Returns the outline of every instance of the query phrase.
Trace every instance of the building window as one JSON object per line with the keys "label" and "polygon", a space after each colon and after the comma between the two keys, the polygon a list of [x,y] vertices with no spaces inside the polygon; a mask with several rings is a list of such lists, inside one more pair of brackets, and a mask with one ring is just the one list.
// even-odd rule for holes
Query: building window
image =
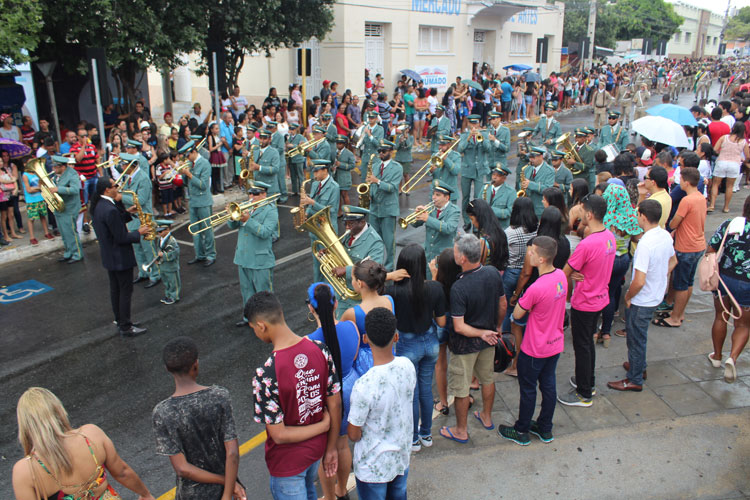
{"label": "building window", "polygon": [[426,26],[419,26],[419,51],[427,53],[447,53],[450,49],[450,28]]}
{"label": "building window", "polygon": [[674,41],[678,43],[680,42],[681,33],[679,32],[678,32],[674,34]]}
{"label": "building window", "polygon": [[716,46],[718,45],[718,37],[715,36],[713,40],[713,45]]}
{"label": "building window", "polygon": [[531,54],[531,33],[516,33],[512,32],[510,39],[510,54]]}
{"label": "building window", "polygon": [[685,32],[684,43],[690,43],[691,33],[689,32]]}

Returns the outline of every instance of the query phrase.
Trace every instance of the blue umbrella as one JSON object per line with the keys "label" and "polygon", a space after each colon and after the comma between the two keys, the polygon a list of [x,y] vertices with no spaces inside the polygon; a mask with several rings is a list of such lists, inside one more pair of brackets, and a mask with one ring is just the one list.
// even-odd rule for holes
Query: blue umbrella
{"label": "blue umbrella", "polygon": [[403,69],[399,72],[401,73],[409,78],[410,78],[416,82],[418,82],[422,81],[422,77],[415,71],[410,69]]}
{"label": "blue umbrella", "polygon": [[532,68],[531,66],[523,64],[514,64],[503,67],[503,69],[509,70],[510,69],[516,71],[522,71],[531,70]]}
{"label": "blue umbrella", "polygon": [[693,127],[697,126],[697,122],[690,110],[684,107],[671,104],[660,104],[647,110],[647,114],[654,116],[660,116],[673,121],[683,126],[689,126]]}
{"label": "blue umbrella", "polygon": [[541,81],[540,75],[536,73],[532,73],[530,72],[524,74],[525,80],[528,82],[537,82]]}

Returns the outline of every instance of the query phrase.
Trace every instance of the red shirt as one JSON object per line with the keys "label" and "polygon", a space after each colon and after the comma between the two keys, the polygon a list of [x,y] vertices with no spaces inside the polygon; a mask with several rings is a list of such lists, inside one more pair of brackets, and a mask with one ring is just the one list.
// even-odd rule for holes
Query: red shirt
{"label": "red shirt", "polygon": [[[85,148],[85,154],[83,160],[80,162],[76,162],[74,169],[79,173],[83,175],[88,179],[92,178],[97,174],[97,170],[96,166],[98,155],[96,148],[93,144],[88,143]],[[81,143],[76,143],[71,146],[70,151],[75,157],[80,151],[81,147]]]}
{"label": "red shirt", "polygon": [[708,131],[712,146],[715,146],[718,141],[721,137],[730,133],[731,131],[729,125],[723,122],[719,121],[712,121],[708,127]]}
{"label": "red shirt", "polygon": [[339,124],[339,120],[343,121],[344,123],[348,125],[348,119],[344,114],[338,113],[336,115],[336,120],[335,124],[337,129],[337,134],[342,135],[348,136],[350,133]]}

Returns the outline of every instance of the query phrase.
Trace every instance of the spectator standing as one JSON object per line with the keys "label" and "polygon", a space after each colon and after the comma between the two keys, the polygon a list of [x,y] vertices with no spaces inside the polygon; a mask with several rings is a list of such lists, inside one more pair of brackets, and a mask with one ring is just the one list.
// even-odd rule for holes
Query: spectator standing
{"label": "spectator standing", "polygon": [[229,392],[221,386],[204,386],[197,383],[199,369],[197,344],[189,337],[178,337],[168,341],[163,350],[162,359],[167,370],[174,378],[175,390],[170,397],[157,404],[152,413],[152,424],[155,437],[157,454],[168,457],[177,475],[176,497],[185,500],[219,499],[232,497],[243,499],[246,493],[237,479],[239,460],[239,447]]}
{"label": "spectator standing", "polygon": [[503,122],[507,123],[510,121],[510,117],[512,102],[512,95],[513,91],[512,80],[508,77],[502,80],[501,87],[502,94],[501,99],[501,110],[503,115],[502,120]]}
{"label": "spectator standing", "polygon": [[351,104],[347,108],[346,115],[349,120],[350,125],[350,129],[356,130],[362,123],[362,118],[361,109],[359,106],[359,96],[353,94]]}
{"label": "spectator standing", "polygon": [[322,88],[319,95],[322,102],[326,102],[328,97],[331,93],[330,85],[331,81],[326,79],[322,83]]}
{"label": "spectator standing", "polygon": [[712,146],[716,147],[717,144],[720,138],[730,133],[731,131],[729,125],[722,121],[722,109],[716,106],[711,112],[711,122],[708,126],[708,132]]}
{"label": "spectator standing", "polygon": [[7,113],[0,114],[0,137],[13,140],[20,142],[22,138],[22,134],[20,128],[13,123],[13,116]]}
{"label": "spectator standing", "polygon": [[[94,194],[101,169],[97,167],[98,154],[96,146],[89,139],[89,134],[85,128],[79,128],[77,132],[77,140],[70,148],[70,153],[74,156],[76,161],[75,170],[86,179],[83,188],[83,204],[87,205],[90,197]],[[84,215],[84,222],[83,229],[87,234],[90,230],[89,223],[89,215],[87,211]]]}
{"label": "spectator standing", "polygon": [[666,223],[672,208],[672,200],[667,190],[668,184],[668,175],[666,169],[660,166],[653,166],[644,177],[643,184],[649,195],[649,199],[656,201],[660,204],[662,210],[659,222],[659,226],[664,230],[666,227]]}
{"label": "spectator standing", "polygon": [[417,150],[421,151],[427,146],[424,140],[424,129],[427,118],[429,107],[429,103],[427,98],[425,89],[419,89],[418,92],[417,97],[414,103],[415,108],[414,121],[414,134]]}
{"label": "spectator standing", "polygon": [[743,163],[743,158],[750,158],[750,148],[745,138],[745,131],[744,124],[740,122],[734,125],[730,134],[724,135],[715,143],[714,148],[718,155],[713,172],[713,181],[711,187],[711,202],[707,212],[714,211],[721,179],[725,179],[725,196],[723,212],[728,213],[733,193],[732,190],[735,182],[741,175],[741,167]]}
{"label": "spectator standing", "polygon": [[27,217],[29,222],[28,227],[29,228],[30,242],[33,245],[37,245],[39,241],[35,238],[34,229],[34,221],[39,219],[46,239],[54,239],[54,237],[50,232],[47,223],[47,207],[42,195],[39,177],[31,171],[25,171],[22,176],[22,180]]}

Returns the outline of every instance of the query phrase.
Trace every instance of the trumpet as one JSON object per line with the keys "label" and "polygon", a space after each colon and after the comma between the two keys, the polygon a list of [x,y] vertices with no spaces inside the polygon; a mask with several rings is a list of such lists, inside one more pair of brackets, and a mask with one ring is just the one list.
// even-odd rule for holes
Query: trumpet
{"label": "trumpet", "polygon": [[290,149],[285,155],[289,158],[297,156],[306,154],[307,151],[324,141],[326,137],[322,137],[322,138],[314,140],[310,140],[300,145]]}
{"label": "trumpet", "polygon": [[399,218],[398,223],[402,229],[406,229],[408,226],[417,222],[417,217],[424,213],[431,213],[435,207],[434,202],[430,202],[430,203],[426,205],[420,210],[416,210],[407,216],[403,218]]}
{"label": "trumpet", "polygon": [[133,174],[137,167],[138,161],[137,159],[130,161],[124,169],[122,173],[115,182],[115,186],[119,192],[121,191],[125,185],[125,180],[130,180]]}
{"label": "trumpet", "polygon": [[175,177],[180,173],[180,171],[191,166],[192,162],[187,160],[182,163],[174,167],[170,172],[164,179],[165,182],[170,182],[174,181]]}
{"label": "trumpet", "polygon": [[484,139],[482,133],[487,131],[487,129],[478,129],[470,132],[469,138],[474,137],[477,144],[482,144]]}
{"label": "trumpet", "polygon": [[229,221],[239,221],[245,211],[258,208],[274,202],[280,197],[280,192],[257,201],[248,201],[241,203],[233,202],[229,204],[228,210],[224,210],[208,217],[190,224],[187,230],[193,235],[198,234],[211,228],[215,228]]}
{"label": "trumpet", "polygon": [[117,162],[120,160],[119,156],[111,156],[109,159],[101,163],[96,164],[96,168],[101,168],[106,166],[110,166],[111,163]]}

